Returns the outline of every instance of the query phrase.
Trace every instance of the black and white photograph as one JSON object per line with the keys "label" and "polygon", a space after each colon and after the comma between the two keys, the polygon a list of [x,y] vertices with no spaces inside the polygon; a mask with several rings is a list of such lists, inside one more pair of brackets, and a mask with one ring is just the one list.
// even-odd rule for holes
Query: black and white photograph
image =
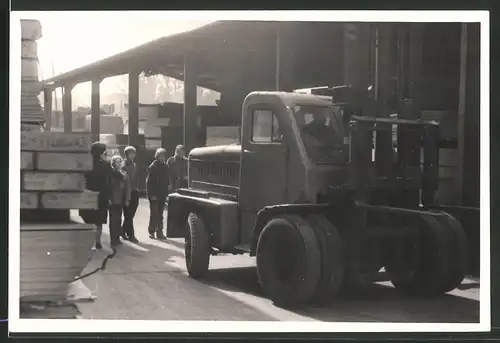
{"label": "black and white photograph", "polygon": [[490,331],[489,12],[483,11],[160,11],[29,12],[11,11],[9,206],[9,331],[14,332],[447,332]]}

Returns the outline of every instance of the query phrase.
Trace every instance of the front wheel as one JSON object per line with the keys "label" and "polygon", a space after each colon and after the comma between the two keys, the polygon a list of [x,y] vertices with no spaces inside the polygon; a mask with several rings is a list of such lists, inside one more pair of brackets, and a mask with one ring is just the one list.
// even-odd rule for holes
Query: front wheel
{"label": "front wheel", "polygon": [[257,261],[257,269],[259,281],[268,297],[278,306],[292,308],[307,306],[317,291],[321,273],[321,254],[315,234],[310,225],[300,217],[291,215],[272,219],[263,229],[258,240],[256,257]]}
{"label": "front wheel", "polygon": [[186,265],[189,276],[193,278],[199,278],[204,277],[207,273],[209,268],[210,250],[210,237],[206,227],[203,221],[199,215],[195,213],[190,213],[188,216],[188,231],[185,240],[185,253]]}

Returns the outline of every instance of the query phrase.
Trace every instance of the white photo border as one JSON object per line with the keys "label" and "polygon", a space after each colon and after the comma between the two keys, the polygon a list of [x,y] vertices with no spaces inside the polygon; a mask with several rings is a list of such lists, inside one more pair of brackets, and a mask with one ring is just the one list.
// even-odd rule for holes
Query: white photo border
{"label": "white photo border", "polygon": [[[9,126],[10,132],[9,189],[9,331],[14,333],[31,333],[138,332],[298,332],[479,332],[491,330],[490,265],[490,140],[489,129],[490,59],[489,34],[490,28],[488,11],[177,11],[173,12],[161,11],[138,11],[92,12],[93,15],[134,16],[141,17],[145,19],[156,18],[179,20],[252,20],[287,21],[400,22],[481,22],[480,119],[480,201],[481,205],[480,222],[480,322],[472,324],[465,323],[382,323],[308,322],[194,321],[157,321],[97,320],[19,319],[20,260],[20,220],[19,216],[20,200],[20,102],[19,95],[21,91],[21,32],[20,19],[36,19],[39,12],[11,11],[10,62],[10,95]],[[65,16],[75,15],[82,16],[91,12],[64,12]]]}

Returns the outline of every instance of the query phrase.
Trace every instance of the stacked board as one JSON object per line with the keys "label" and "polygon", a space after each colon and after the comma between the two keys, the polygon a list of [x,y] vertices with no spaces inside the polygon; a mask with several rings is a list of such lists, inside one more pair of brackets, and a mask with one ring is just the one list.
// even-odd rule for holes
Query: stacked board
{"label": "stacked board", "polygon": [[21,52],[21,117],[23,122],[31,122],[38,123],[44,120],[44,114],[40,103],[39,96],[42,89],[39,80],[39,66],[37,50],[37,42],[42,36],[40,23],[36,20],[21,20],[22,37],[21,42],[22,47]]}
{"label": "stacked board", "polygon": [[85,190],[85,172],[92,169],[92,161],[89,152],[91,141],[91,133],[72,133],[25,131],[21,133],[21,195],[20,199],[21,215],[21,281],[20,290],[21,300],[61,300],[65,298],[69,284],[86,266],[94,240],[94,225],[82,224],[70,219],[70,209],[91,209],[97,207],[97,193]]}
{"label": "stacked board", "polygon": [[91,254],[91,250],[94,240],[94,226],[86,224],[68,223],[64,224],[21,224],[20,245],[21,250],[20,269],[20,301],[60,301],[67,299],[68,287],[87,265]]}
{"label": "stacked board", "polygon": [[85,191],[85,180],[84,173],[92,169],[92,160],[88,150],[91,143],[91,133],[73,133],[26,131],[21,133],[21,209],[91,209],[97,207],[97,192]]}

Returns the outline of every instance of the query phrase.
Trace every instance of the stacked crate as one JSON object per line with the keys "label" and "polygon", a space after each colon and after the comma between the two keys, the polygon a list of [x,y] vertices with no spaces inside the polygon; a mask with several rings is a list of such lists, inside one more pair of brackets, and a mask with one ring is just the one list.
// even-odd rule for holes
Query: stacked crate
{"label": "stacked crate", "polygon": [[91,133],[72,133],[25,131],[21,133],[21,195],[20,199],[21,217],[21,298],[26,299],[63,300],[66,296],[68,286],[87,264],[89,256],[94,240],[94,225],[81,224],[70,219],[70,210],[97,208],[97,193],[85,190],[85,172],[92,169],[92,160],[89,151],[91,140]]}
{"label": "stacked crate", "polygon": [[22,41],[21,62],[21,121],[26,124],[38,124],[44,120],[44,113],[41,106],[39,98],[41,87],[39,80],[39,67],[37,51],[37,40],[42,37],[41,24],[36,20],[21,20]]}

